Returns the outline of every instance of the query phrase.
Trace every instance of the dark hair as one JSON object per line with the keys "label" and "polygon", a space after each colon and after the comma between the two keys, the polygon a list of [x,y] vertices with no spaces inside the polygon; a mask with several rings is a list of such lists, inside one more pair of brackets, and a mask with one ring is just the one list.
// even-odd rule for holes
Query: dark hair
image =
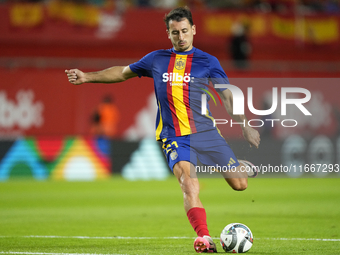
{"label": "dark hair", "polygon": [[166,24],[167,29],[169,29],[169,24],[170,20],[173,20],[179,22],[186,18],[189,22],[192,27],[193,25],[193,21],[191,12],[189,8],[187,7],[179,7],[175,9],[174,9],[167,14],[164,18],[164,21]]}

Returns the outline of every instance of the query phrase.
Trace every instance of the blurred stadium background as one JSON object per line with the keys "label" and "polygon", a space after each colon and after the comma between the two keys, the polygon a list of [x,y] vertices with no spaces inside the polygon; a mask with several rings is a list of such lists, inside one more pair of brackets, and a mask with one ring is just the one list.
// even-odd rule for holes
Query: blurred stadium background
{"label": "blurred stadium background", "polygon": [[[245,89],[250,86],[254,88],[254,106],[258,109],[269,105],[268,95],[273,87],[305,87],[313,93],[308,106],[312,109],[313,121],[306,119],[291,112],[287,118],[300,117],[301,125],[288,131],[277,126],[269,130],[265,127],[260,128],[263,137],[261,149],[255,152],[250,150],[243,140],[239,128],[221,127],[222,131],[238,155],[245,156],[259,164],[265,162],[274,165],[286,164],[319,163],[335,164],[340,162],[340,106],[337,89],[340,73],[340,3],[336,0],[242,0],[238,1],[170,0],[55,0],[7,1],[1,0],[0,8],[0,180],[5,181],[13,178],[26,177],[42,179],[93,180],[122,174],[124,178],[132,180],[165,179],[170,174],[164,161],[160,145],[154,140],[154,123],[156,111],[152,80],[147,78],[135,79],[117,85],[89,84],[74,86],[68,83],[64,69],[77,68],[86,71],[100,70],[115,65],[125,65],[134,62],[151,51],[171,47],[162,18],[173,7],[186,5],[191,8],[197,29],[194,45],[218,58],[232,83]],[[118,110],[106,114],[107,118],[114,119],[117,124],[115,131],[107,134],[97,126],[103,123],[103,117],[96,110],[103,98],[110,96]],[[220,109],[212,109],[222,118]]]}

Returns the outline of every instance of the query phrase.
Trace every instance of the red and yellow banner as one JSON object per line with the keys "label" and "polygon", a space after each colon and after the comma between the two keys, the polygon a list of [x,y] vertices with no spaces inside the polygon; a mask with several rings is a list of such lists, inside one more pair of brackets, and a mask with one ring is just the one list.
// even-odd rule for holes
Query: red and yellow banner
{"label": "red and yellow banner", "polygon": [[270,39],[270,37],[278,39],[291,40],[300,40],[304,42],[321,44],[338,42],[339,38],[339,30],[340,18],[333,16],[316,16],[312,17],[294,16],[290,16],[286,17],[273,14],[264,14],[222,13],[217,15],[213,14],[205,15],[203,19],[204,29],[206,33],[212,36],[222,36],[227,37],[232,35],[232,28],[237,22],[249,27],[250,38],[265,38]]}
{"label": "red and yellow banner", "polygon": [[[4,4],[0,5],[0,28],[2,32],[0,36],[0,42],[5,39],[43,39],[48,42],[55,40],[67,42],[75,40],[81,41],[92,40],[99,41],[103,40],[116,41],[124,44],[125,41],[132,42],[148,42],[154,45],[158,43],[163,44],[167,37],[158,36],[166,30],[162,19],[167,10],[162,11],[150,9],[128,9],[123,12],[114,12],[114,6],[99,7],[94,5],[74,3],[67,1],[52,0],[46,4],[36,3],[24,3]],[[339,44],[340,22],[340,17],[333,15],[321,15],[301,16],[272,14],[234,12],[220,11],[214,12],[208,11],[193,11],[193,17],[198,29],[196,41],[203,42],[210,40],[209,43],[215,44],[232,35],[233,26],[237,23],[245,24],[249,29],[249,38],[273,41],[300,40],[307,43],[325,44],[330,43]],[[145,36],[145,31],[140,21],[146,17],[152,17],[155,21],[147,24],[149,31],[153,31],[157,36]],[[27,31],[23,34],[20,30],[12,31],[12,27],[25,29],[32,28],[31,32]],[[35,30],[36,27],[42,27],[39,31]]]}
{"label": "red and yellow banner", "polygon": [[[115,7],[101,7],[54,0],[45,4],[17,3],[0,5],[0,56],[36,55],[41,56],[118,58],[140,58],[153,50],[171,48],[172,46],[166,34],[166,28],[163,20],[164,14],[169,10],[139,9],[128,8],[122,12],[113,11]],[[340,60],[340,17],[333,15],[319,15],[307,16],[281,15],[270,13],[266,14],[203,10],[197,11],[193,10],[193,16],[197,31],[194,42],[195,46],[221,59],[229,56],[228,44],[237,24],[244,24],[248,29],[249,39],[253,48],[252,58],[257,59],[280,58],[307,59],[302,55],[301,46],[318,46],[318,52],[308,53],[309,58],[321,61],[328,60]],[[143,22],[147,17],[152,17],[152,22]]]}

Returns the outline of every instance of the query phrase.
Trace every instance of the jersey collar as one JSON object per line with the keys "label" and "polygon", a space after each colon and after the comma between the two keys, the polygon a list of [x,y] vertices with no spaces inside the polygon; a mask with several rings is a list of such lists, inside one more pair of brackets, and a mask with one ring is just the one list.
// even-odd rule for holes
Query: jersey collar
{"label": "jersey collar", "polygon": [[189,55],[193,53],[195,53],[193,52],[197,49],[194,47],[189,51],[183,51],[185,52],[180,51],[177,51],[173,48],[170,50],[176,54],[183,55]]}

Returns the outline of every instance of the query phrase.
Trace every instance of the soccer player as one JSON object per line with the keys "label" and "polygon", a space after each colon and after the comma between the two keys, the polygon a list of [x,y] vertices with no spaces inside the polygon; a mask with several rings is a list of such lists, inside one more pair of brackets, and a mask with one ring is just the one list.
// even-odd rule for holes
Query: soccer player
{"label": "soccer player", "polygon": [[[201,115],[201,102],[202,88],[207,88],[201,80],[215,78],[228,82],[228,78],[216,58],[194,47],[193,40],[196,30],[190,10],[185,7],[180,7],[169,12],[164,19],[166,24],[168,37],[174,48],[166,50],[159,50],[149,53],[137,62],[126,66],[115,66],[101,71],[85,73],[77,69],[66,70],[69,82],[75,85],[79,85],[83,83],[118,83],[137,76],[153,77],[154,81],[154,86],[158,109],[156,121],[156,138],[163,142],[163,148],[170,168],[178,180],[183,193],[184,207],[190,222],[198,237],[194,241],[195,252],[216,252],[216,246],[209,233],[206,221],[206,212],[199,198],[199,182],[195,175],[194,169],[198,158],[203,164],[213,166],[227,166],[236,169],[236,175],[227,175],[225,179],[232,188],[240,191],[247,188],[247,178],[252,175],[257,175],[256,171],[241,172],[242,167],[252,167],[251,163],[246,161],[238,161],[229,146],[213,124],[213,120],[208,106],[206,115]],[[233,96],[229,89],[220,89],[218,92],[228,113],[237,122],[245,122],[244,126],[240,125],[246,140],[253,146],[258,147],[260,142],[259,132],[247,125],[247,120],[245,115],[233,115]]]}

